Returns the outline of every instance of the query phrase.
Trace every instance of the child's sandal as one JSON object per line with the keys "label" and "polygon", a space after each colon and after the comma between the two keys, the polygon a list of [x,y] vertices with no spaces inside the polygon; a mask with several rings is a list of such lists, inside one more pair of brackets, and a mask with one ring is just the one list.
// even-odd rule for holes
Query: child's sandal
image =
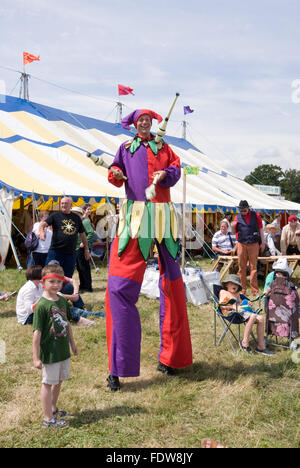
{"label": "child's sandal", "polygon": [[53,416],[55,417],[59,416],[57,417],[66,417],[68,415],[66,411],[62,410],[59,410],[57,407],[55,411],[53,411]]}
{"label": "child's sandal", "polygon": [[51,427],[58,428],[64,428],[68,426],[69,424],[64,420],[59,420],[59,421],[54,417],[53,419],[49,421],[45,420],[43,421],[43,425],[47,428]]}

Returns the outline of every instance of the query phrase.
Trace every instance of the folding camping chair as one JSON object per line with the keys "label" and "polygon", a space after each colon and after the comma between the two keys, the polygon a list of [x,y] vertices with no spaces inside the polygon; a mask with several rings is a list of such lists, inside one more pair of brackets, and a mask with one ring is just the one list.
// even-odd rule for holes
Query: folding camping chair
{"label": "folding camping chair", "polygon": [[[229,315],[225,316],[221,310],[221,305],[219,301],[219,294],[223,287],[219,284],[214,284],[212,297],[214,305],[214,342],[215,346],[219,346],[223,341],[225,337],[226,337],[233,351],[236,351],[233,341],[237,344],[240,351],[242,350],[241,339],[241,333],[240,329],[241,325],[246,323],[248,319],[245,319],[241,313],[233,311]],[[222,327],[223,332],[217,342],[217,317]],[[262,310],[260,307],[260,302],[261,296],[256,299],[250,301],[252,302],[259,301],[259,307],[256,312],[258,313]],[[238,336],[233,332],[232,327],[234,325],[236,325],[238,330]],[[222,305],[233,304],[237,302],[233,299],[230,299],[227,304],[222,303]],[[255,342],[258,343],[252,331],[251,335]],[[249,300],[247,297],[241,294],[241,298]]]}

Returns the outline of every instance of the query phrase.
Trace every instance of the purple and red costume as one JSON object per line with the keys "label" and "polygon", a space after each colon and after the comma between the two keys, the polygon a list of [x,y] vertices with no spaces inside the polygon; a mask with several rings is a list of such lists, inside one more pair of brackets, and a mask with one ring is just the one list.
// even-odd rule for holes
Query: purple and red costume
{"label": "purple and red costume", "polygon": [[[119,377],[135,377],[140,375],[140,368],[141,327],[139,314],[136,305],[139,295],[147,263],[141,252],[137,238],[130,238],[121,255],[119,249],[120,237],[116,236],[113,242],[110,255],[108,281],[106,295],[106,318],[107,340],[110,374]],[[173,368],[182,368],[192,364],[192,350],[186,304],[185,291],[179,264],[168,251],[167,245],[163,240],[157,244],[159,257],[160,278],[159,282],[160,298],[159,319],[161,340],[158,359],[161,363]],[[166,177],[156,185],[156,196],[150,203],[170,203],[170,187],[176,184],[181,175],[179,158],[166,143],[154,153],[149,144],[135,137],[132,143],[122,143],[116,155],[112,167],[121,169],[127,177],[125,184],[127,199],[133,201],[146,202],[145,189],[151,184],[153,172],[161,170],[166,171]],[[117,186],[121,186],[125,181],[115,179],[113,172],[109,171],[108,181]]]}

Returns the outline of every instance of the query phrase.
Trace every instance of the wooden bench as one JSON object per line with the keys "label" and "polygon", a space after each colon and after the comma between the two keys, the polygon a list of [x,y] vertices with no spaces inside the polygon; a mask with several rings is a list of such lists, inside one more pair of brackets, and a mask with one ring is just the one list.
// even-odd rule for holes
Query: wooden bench
{"label": "wooden bench", "polygon": [[[220,281],[224,278],[226,274],[231,272],[231,270],[238,267],[238,256],[219,256],[212,268],[212,272],[218,269],[220,276]],[[258,257],[258,261],[265,267],[264,276],[265,278],[269,272],[272,271],[272,266],[274,262],[278,260],[279,256],[273,256],[269,257]],[[287,260],[290,267],[293,271],[293,274],[296,269],[300,260],[300,255],[292,255],[290,256],[284,256]]]}

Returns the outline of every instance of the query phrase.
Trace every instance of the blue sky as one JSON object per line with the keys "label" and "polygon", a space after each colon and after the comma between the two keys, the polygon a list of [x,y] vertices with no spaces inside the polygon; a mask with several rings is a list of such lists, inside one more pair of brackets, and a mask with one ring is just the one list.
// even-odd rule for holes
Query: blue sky
{"label": "blue sky", "polygon": [[[30,99],[48,105],[110,121],[116,120],[117,83],[133,87],[135,95],[121,96],[125,114],[136,108],[150,108],[165,116],[176,92],[181,92],[168,128],[168,134],[182,136],[183,105],[189,105],[195,112],[187,116],[188,125],[187,138],[221,166],[242,178],[260,164],[277,164],[284,169],[293,168],[300,169],[300,103],[292,98],[298,88],[292,88],[292,83],[300,77],[299,45],[300,41],[299,15],[300,2],[292,0],[255,0],[251,1],[219,0],[202,1],[154,0],[150,2],[110,0],[63,0],[0,0],[0,53],[2,66],[22,70],[22,52],[27,51],[42,58],[25,67],[30,75]],[[17,73],[0,68],[0,80],[7,93],[18,97]],[[52,86],[45,81],[54,83],[60,87]]]}

